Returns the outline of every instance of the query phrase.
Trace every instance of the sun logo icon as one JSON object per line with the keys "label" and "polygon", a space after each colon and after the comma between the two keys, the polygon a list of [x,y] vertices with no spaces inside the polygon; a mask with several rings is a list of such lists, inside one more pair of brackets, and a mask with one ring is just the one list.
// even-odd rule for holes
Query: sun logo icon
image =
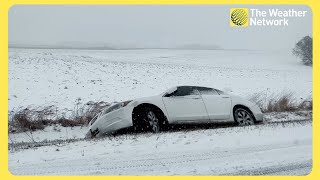
{"label": "sun logo icon", "polygon": [[248,17],[249,19],[248,12],[248,8],[231,8],[230,11],[230,25],[233,26],[248,26]]}

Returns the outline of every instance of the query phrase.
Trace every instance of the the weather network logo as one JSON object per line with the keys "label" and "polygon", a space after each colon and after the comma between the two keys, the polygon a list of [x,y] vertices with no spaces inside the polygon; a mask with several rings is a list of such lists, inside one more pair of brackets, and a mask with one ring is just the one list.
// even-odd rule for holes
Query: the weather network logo
{"label": "the weather network logo", "polygon": [[233,26],[248,26],[249,22],[248,8],[231,8],[230,11],[230,25]]}

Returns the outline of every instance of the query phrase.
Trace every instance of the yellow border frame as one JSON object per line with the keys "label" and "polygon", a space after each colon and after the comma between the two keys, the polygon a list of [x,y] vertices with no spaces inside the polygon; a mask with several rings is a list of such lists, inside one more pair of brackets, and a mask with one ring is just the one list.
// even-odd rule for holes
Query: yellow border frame
{"label": "yellow border frame", "polygon": [[[313,59],[313,105],[314,109],[313,114],[313,170],[308,176],[290,176],[284,177],[278,176],[273,178],[287,178],[298,179],[305,178],[307,179],[320,178],[320,143],[319,139],[320,133],[320,121],[316,118],[320,118],[320,111],[318,107],[320,88],[319,76],[320,76],[319,68],[320,46],[320,26],[320,6],[317,4],[318,0],[287,0],[286,2],[277,0],[242,0],[230,2],[230,0],[218,0],[214,1],[206,0],[130,0],[2,0],[0,3],[0,21],[1,25],[0,34],[0,55],[1,59],[0,64],[0,79],[1,85],[0,108],[0,137],[1,141],[0,152],[0,176],[4,179],[19,179],[23,178],[35,180],[44,178],[44,176],[13,176],[8,169],[8,88],[8,12],[11,6],[19,4],[99,4],[222,4],[237,4],[250,5],[267,4],[271,5],[292,4],[307,5],[312,9],[313,19]],[[206,179],[213,178],[212,176],[198,176],[194,177],[190,176],[176,177],[163,177],[155,176],[154,179],[167,178],[171,179],[182,178],[193,179],[197,178]],[[117,179],[134,178],[148,179],[148,176],[140,177],[129,176],[125,177],[121,177],[109,176],[109,178]],[[241,176],[240,178],[254,178],[265,179],[271,176],[263,176],[259,177],[255,176]],[[79,176],[75,177],[61,176],[61,178],[76,179],[83,179],[87,176]],[[233,178],[235,177],[215,176],[214,178],[225,179]],[[87,178],[104,179],[107,177],[99,176],[94,177],[87,177]],[[48,179],[55,179],[55,176],[45,176]]]}

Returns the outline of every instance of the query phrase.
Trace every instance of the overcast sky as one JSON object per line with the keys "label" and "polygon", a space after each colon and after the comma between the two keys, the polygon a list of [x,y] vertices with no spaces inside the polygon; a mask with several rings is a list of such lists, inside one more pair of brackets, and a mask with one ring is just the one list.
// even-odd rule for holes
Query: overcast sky
{"label": "overcast sky", "polygon": [[[297,41],[306,35],[312,35],[312,14],[310,8],[306,6],[245,6],[191,5],[168,5],[164,6],[158,5],[103,5],[95,6],[91,5],[75,6],[42,6],[20,5],[11,7],[9,14],[9,44],[38,45],[53,45],[73,42],[87,44],[109,44],[117,46],[156,47],[172,47],[191,44],[217,45],[223,48],[230,49],[291,49]],[[269,8],[304,10],[308,11],[307,16],[303,18],[289,18],[289,27],[230,27],[229,16],[229,12],[231,7],[242,7],[257,8],[265,10]]]}

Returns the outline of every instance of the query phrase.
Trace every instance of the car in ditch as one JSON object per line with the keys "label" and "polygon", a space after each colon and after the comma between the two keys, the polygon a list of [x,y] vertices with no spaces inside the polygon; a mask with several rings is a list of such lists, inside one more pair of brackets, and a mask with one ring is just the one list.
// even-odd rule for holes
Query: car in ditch
{"label": "car in ditch", "polygon": [[89,122],[88,133],[87,131],[86,137],[90,138],[112,133],[124,128],[132,127],[136,130],[141,131],[149,131],[157,133],[165,129],[168,124],[206,123],[225,122],[234,122],[241,126],[248,125],[252,125],[263,120],[263,114],[258,106],[254,103],[238,96],[229,94],[214,88],[194,86],[178,86],[169,89],[159,95],[131,100],[113,104],[103,110]]}

